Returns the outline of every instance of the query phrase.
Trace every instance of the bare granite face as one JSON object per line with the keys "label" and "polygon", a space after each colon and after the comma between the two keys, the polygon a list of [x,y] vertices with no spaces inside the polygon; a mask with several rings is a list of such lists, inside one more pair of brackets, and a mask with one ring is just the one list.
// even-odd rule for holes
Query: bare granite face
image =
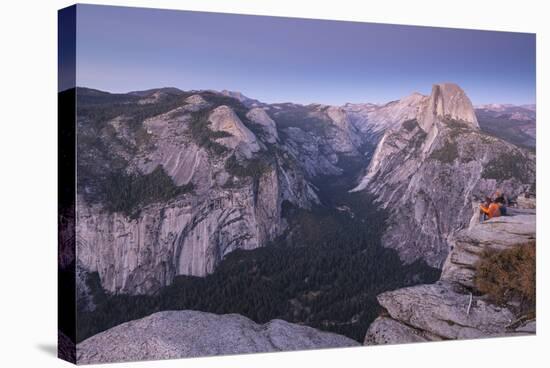
{"label": "bare granite face", "polygon": [[238,149],[245,157],[250,158],[254,152],[258,152],[260,150],[260,146],[256,137],[242,122],[232,109],[227,106],[223,105],[214,109],[209,116],[209,120],[213,131],[224,132],[228,134],[228,137],[220,138],[216,140],[231,149]]}
{"label": "bare granite face", "polygon": [[337,153],[345,153],[358,154],[357,148],[362,144],[362,139],[356,127],[352,122],[345,109],[340,107],[330,106],[326,108],[326,114],[331,122],[330,127],[331,128],[327,135],[330,144]]}
{"label": "bare granite face", "polygon": [[77,345],[77,361],[81,364],[89,364],[115,362],[131,360],[149,360],[205,356],[314,349],[359,346],[356,341],[336,334],[319,331],[310,327],[298,325],[279,320],[273,320],[265,324],[257,324],[247,318],[237,314],[219,315],[195,311],[184,310],[159,312],[144,318],[119,325],[89,338]]}
{"label": "bare granite face", "polygon": [[481,253],[488,249],[502,250],[515,246],[522,246],[535,238],[536,231],[534,210],[526,209],[510,209],[510,216],[496,218],[480,223],[475,217],[470,226],[456,235],[453,248],[445,263],[440,281],[434,284],[415,286],[382,293],[378,297],[379,304],[386,309],[387,315],[381,316],[372,323],[366,334],[364,344],[371,345],[444,340],[445,339],[463,339],[534,334],[536,330],[536,320],[525,320],[518,315],[508,306],[498,306],[490,303],[485,296],[475,292],[473,280],[475,267]]}
{"label": "bare granite face", "polygon": [[431,130],[434,124],[441,118],[456,120],[461,120],[467,123],[472,129],[479,129],[479,125],[472,103],[463,90],[457,85],[453,83],[442,83],[433,85],[431,94],[428,101],[422,105],[420,111],[419,122],[423,130],[427,132]]}
{"label": "bare granite face", "polygon": [[278,133],[275,121],[269,116],[263,108],[255,107],[250,110],[247,114],[248,118],[255,123],[261,125],[263,130],[266,135],[266,141],[272,144],[276,143],[279,139]]}

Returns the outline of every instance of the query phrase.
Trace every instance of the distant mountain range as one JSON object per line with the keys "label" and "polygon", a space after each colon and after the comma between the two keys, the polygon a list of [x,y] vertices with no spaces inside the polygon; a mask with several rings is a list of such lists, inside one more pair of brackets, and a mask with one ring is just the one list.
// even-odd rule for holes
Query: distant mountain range
{"label": "distant mountain range", "polygon": [[482,129],[489,133],[509,141],[515,144],[527,147],[534,148],[536,141],[536,105],[530,105],[492,104],[476,106],[476,113]]}

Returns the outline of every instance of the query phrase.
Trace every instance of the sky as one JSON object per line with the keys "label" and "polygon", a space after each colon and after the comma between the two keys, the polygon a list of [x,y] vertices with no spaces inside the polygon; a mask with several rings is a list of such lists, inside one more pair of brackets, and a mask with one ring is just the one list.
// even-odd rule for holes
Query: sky
{"label": "sky", "polygon": [[280,102],[342,104],[348,102],[367,102],[382,103],[398,99],[414,92],[429,94],[433,83],[454,82],[463,88],[474,104],[496,103],[535,104],[535,34],[392,25],[366,23],[147,9],[141,8],[77,5],[76,71],[77,85],[113,92],[124,92],[162,87],[175,87],[185,90],[211,89],[239,91],[248,96],[269,103]]}

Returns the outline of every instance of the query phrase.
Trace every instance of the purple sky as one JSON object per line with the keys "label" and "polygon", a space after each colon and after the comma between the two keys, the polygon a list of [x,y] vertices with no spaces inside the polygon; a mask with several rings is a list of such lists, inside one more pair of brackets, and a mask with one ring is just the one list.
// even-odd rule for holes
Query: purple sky
{"label": "purple sky", "polygon": [[475,104],[498,102],[523,104],[535,102],[535,34],[480,31],[349,22],[159,10],[139,8],[77,5],[77,85],[117,92],[172,86],[184,89],[224,89],[240,91],[249,96],[267,102],[284,102],[341,104],[347,102],[385,102],[397,99],[416,91],[428,94],[433,83],[451,81],[462,86]]}

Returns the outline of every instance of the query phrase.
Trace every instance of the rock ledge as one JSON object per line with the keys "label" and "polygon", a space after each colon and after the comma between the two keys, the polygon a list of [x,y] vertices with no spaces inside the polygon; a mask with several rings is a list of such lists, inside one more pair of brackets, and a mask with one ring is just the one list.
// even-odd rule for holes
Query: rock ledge
{"label": "rock ledge", "polygon": [[492,219],[481,223],[473,221],[469,228],[458,233],[454,240],[453,248],[444,265],[440,281],[434,284],[415,286],[382,293],[378,297],[378,302],[387,310],[387,315],[378,317],[370,326],[364,340],[364,345],[395,344],[400,343],[507,336],[534,334],[536,330],[536,320],[520,320],[510,307],[491,304],[486,297],[476,292],[473,280],[475,267],[481,253],[488,248],[500,250],[527,243],[535,239],[535,209],[511,209],[511,215]]}
{"label": "rock ledge", "polygon": [[258,324],[243,316],[236,314],[219,315],[196,311],[183,310],[159,312],[144,318],[119,325],[89,338],[77,345],[77,360],[79,364],[103,363],[133,360],[148,360],[234,354],[312,349],[355,346],[360,345],[356,341],[340,335],[319,331],[313,328],[290,323],[280,320],[273,320],[265,324]]}

